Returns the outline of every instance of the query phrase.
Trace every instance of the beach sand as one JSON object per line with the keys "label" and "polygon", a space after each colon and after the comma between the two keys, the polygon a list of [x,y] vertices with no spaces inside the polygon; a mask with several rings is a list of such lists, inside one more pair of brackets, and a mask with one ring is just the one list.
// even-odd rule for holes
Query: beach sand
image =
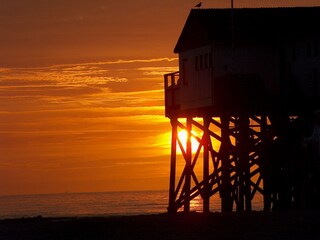
{"label": "beach sand", "polygon": [[39,217],[33,218],[9,219],[0,221],[0,239],[6,240],[19,239],[28,240],[75,239],[79,240],[86,239],[90,240],[103,239],[115,239],[119,240],[126,239],[162,239],[166,240],[173,239],[250,239],[316,239],[320,239],[320,212],[305,211],[303,212],[277,212],[269,213],[263,212],[223,213],[211,213],[206,215],[199,213],[191,213],[187,214],[181,213],[174,215],[163,214],[155,215],[127,216],[101,217],[65,218],[45,218]]}

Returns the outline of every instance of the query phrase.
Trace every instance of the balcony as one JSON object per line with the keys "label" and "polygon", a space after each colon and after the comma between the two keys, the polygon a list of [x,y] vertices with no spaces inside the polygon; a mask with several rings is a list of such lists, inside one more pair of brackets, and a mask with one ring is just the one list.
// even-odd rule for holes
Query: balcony
{"label": "balcony", "polygon": [[165,74],[164,77],[165,102],[165,106],[166,116],[168,116],[168,114],[178,108],[179,108],[179,105],[177,101],[178,100],[177,96],[179,88],[179,83],[178,85],[179,79],[179,72],[172,72],[174,73]]}

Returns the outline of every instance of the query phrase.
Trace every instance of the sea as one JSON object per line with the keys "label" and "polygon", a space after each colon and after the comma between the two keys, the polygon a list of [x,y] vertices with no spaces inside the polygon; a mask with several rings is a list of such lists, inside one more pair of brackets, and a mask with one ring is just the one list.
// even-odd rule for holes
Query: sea
{"label": "sea", "polygon": [[[33,217],[97,217],[114,216],[145,215],[166,213],[168,204],[168,191],[132,191],[128,192],[108,192],[86,193],[68,193],[52,194],[28,195],[0,196],[0,219],[24,218]],[[220,199],[218,194],[211,197],[210,202],[210,212],[220,212]],[[202,201],[199,196],[191,201],[191,211],[196,211],[201,212],[202,208]],[[253,201],[253,210],[262,210],[262,198],[258,198]]]}

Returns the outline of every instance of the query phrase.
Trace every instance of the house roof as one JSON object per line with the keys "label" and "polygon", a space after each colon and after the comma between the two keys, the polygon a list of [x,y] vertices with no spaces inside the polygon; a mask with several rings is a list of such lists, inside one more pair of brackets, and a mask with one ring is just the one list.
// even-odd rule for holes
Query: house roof
{"label": "house roof", "polygon": [[177,43],[174,52],[177,53],[191,49],[215,43],[231,43],[233,28],[233,38],[235,42],[266,41],[271,41],[275,42],[283,39],[294,38],[316,32],[319,36],[320,28],[319,29],[320,16],[320,7],[294,7],[292,8],[251,8],[233,9],[233,14],[231,9],[192,9],[187,19]]}

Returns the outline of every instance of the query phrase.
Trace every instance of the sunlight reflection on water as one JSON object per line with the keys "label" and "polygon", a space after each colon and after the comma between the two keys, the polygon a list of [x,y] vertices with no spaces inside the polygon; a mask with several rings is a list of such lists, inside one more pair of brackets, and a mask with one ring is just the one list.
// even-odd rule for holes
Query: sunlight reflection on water
{"label": "sunlight reflection on water", "polygon": [[[59,194],[37,195],[13,196],[0,196],[0,219],[9,218],[32,217],[38,216],[49,217],[61,217],[84,216],[100,216],[123,215],[157,214],[166,212],[168,201],[168,191],[142,191],[140,192],[115,192],[93,193],[69,193]],[[210,212],[220,212],[220,196],[217,194],[210,198]],[[192,200],[190,210],[193,211],[202,212],[202,198],[198,196]],[[262,196],[256,195],[257,197],[252,201],[253,210],[262,210]]]}
{"label": "sunlight reflection on water", "polygon": [[[221,210],[221,200],[219,196],[219,194],[214,194],[210,199],[210,211],[213,212],[220,212]],[[259,211],[263,210],[263,197],[262,195],[257,193],[252,201],[252,210]],[[203,204],[202,200],[200,196],[198,196],[192,200],[190,204],[190,209],[191,211],[202,212],[203,208]],[[234,211],[236,208],[235,204],[233,207]]]}

